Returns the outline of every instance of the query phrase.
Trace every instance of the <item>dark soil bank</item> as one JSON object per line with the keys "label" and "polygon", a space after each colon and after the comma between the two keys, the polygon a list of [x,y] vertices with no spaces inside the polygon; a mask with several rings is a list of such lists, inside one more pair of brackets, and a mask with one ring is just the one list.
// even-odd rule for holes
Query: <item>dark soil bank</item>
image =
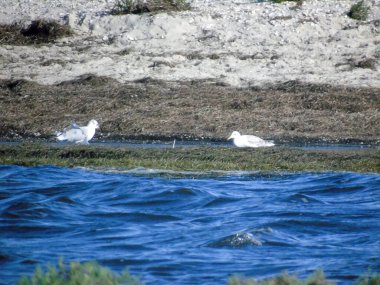
{"label": "dark soil bank", "polygon": [[86,124],[92,117],[99,121],[101,128],[95,137],[105,139],[142,138],[196,138],[225,139],[234,130],[277,140],[319,140],[380,142],[380,89],[350,88],[302,84],[294,81],[262,88],[236,88],[212,82],[199,81],[193,82],[163,82],[148,79],[124,84],[110,79],[87,75],[77,80],[51,86],[47,86],[25,81],[0,81],[0,139],[42,138],[54,139],[54,132],[68,126],[74,121],[80,124]]}

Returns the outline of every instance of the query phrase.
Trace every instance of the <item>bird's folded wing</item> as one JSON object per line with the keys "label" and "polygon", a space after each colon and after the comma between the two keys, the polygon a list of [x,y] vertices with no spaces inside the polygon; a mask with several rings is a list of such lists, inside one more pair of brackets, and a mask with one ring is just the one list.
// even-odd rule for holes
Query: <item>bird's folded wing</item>
{"label": "bird's folded wing", "polygon": [[255,136],[247,135],[246,137],[248,142],[251,143],[260,143],[264,142],[264,140],[260,138]]}
{"label": "bird's folded wing", "polygon": [[86,136],[84,132],[80,129],[70,129],[65,133],[68,140],[76,141],[80,141],[86,139]]}
{"label": "bird's folded wing", "polygon": [[70,127],[73,129],[80,129],[80,126],[76,124],[78,123],[74,122],[73,122]]}

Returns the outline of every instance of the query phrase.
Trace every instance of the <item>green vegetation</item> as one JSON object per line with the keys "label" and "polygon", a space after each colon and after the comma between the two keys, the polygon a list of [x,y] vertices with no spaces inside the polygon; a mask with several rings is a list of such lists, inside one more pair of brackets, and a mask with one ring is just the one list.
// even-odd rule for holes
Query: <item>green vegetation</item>
{"label": "green vegetation", "polygon": [[373,274],[371,275],[364,275],[362,276],[356,281],[355,285],[379,285],[380,283],[380,275],[378,274]]}
{"label": "green vegetation", "polygon": [[259,281],[252,279],[246,279],[238,277],[232,277],[229,281],[229,285],[334,285],[335,283],[330,281],[325,278],[323,271],[317,271],[307,278],[303,280],[299,279],[295,276],[289,275],[286,273],[280,275],[272,278],[266,279]]}
{"label": "green vegetation", "polygon": [[300,6],[301,5],[302,5],[304,0],[270,0],[275,3],[291,2],[296,2],[296,4]]}
{"label": "green vegetation", "polygon": [[348,13],[348,16],[353,19],[361,21],[363,21],[367,20],[368,16],[368,12],[369,10],[368,6],[365,5],[364,0],[361,0],[353,5]]}
{"label": "green vegetation", "polygon": [[37,267],[33,276],[29,278],[24,276],[19,280],[18,285],[120,285],[140,285],[142,284],[138,278],[133,276],[126,270],[119,275],[106,268],[99,265],[95,262],[77,263],[79,262],[71,262],[69,266],[64,264],[63,260],[58,261],[58,267],[54,266],[48,266],[47,272],[43,272],[41,268]]}
{"label": "green vegetation", "polygon": [[276,171],[347,171],[380,173],[380,149],[365,149],[354,151],[316,151],[279,147],[255,149],[249,149],[213,147],[159,148],[133,148],[123,147],[119,148],[109,147],[99,147],[91,145],[85,146],[78,146],[74,145],[57,147],[42,144],[24,143],[17,145],[0,145],[0,164],[13,164],[29,166],[48,164],[67,167],[79,166],[113,168],[133,168],[140,167],[160,169],[201,171],[224,170],[222,171],[245,170]]}
{"label": "green vegetation", "polygon": [[[325,278],[323,271],[320,270],[315,272],[310,276],[303,280],[298,278],[295,276],[289,275],[286,273],[270,278],[259,281],[250,278],[232,277],[229,281],[228,285],[333,285],[337,283],[330,281]],[[380,275],[376,274],[372,274],[374,275],[361,277],[353,284],[358,285],[380,285]]]}
{"label": "green vegetation", "polygon": [[184,0],[165,0],[153,1],[131,0],[118,0],[114,8],[110,13],[114,15],[131,14],[137,14],[153,12],[172,11],[177,11],[186,10],[190,8],[189,4]]}
{"label": "green vegetation", "polygon": [[[61,259],[56,267],[49,265],[45,272],[38,266],[31,277],[24,276],[18,281],[18,285],[140,285],[144,284],[136,277],[132,275],[125,269],[121,274],[117,274],[110,270],[101,266],[95,262],[78,263],[72,261],[68,267]],[[231,277],[228,282],[229,285],[333,285],[334,283],[326,279],[322,271],[316,271],[310,276],[303,280],[286,273],[270,278],[259,281],[251,278],[246,278],[235,276]],[[380,285],[380,275],[374,274],[370,276],[363,276],[356,281],[355,285]]]}
{"label": "green vegetation", "polygon": [[118,0],[120,1],[116,2],[115,8],[113,10],[113,14],[124,14],[133,13],[137,7],[136,1],[134,0]]}

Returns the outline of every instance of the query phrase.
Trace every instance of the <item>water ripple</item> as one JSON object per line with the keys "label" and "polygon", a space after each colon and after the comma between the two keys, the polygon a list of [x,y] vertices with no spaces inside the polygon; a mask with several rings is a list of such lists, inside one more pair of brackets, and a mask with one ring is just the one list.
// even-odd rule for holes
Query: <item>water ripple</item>
{"label": "water ripple", "polygon": [[2,165],[0,172],[0,284],[10,284],[15,282],[21,273],[29,274],[33,271],[36,263],[56,262],[59,257],[77,261],[96,260],[116,270],[122,270],[126,265],[134,273],[140,275],[147,284],[225,284],[229,275],[236,273],[258,277],[264,277],[285,271],[307,274],[312,270],[322,267],[328,276],[344,284],[352,283],[352,279],[367,270],[380,271],[379,253],[380,219],[380,175],[348,173],[301,173],[217,172],[203,173],[137,169],[125,171],[112,169],[94,170],[82,168],[26,167]]}

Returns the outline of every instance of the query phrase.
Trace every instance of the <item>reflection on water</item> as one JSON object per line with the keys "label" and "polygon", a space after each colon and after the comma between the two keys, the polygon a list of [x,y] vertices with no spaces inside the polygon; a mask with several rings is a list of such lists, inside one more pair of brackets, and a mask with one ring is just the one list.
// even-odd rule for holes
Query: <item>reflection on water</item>
{"label": "reflection on water", "polygon": [[95,260],[118,271],[127,267],[149,284],[226,284],[227,277],[235,273],[258,277],[265,277],[286,271],[305,275],[318,268],[324,268],[328,277],[348,285],[354,278],[370,269],[379,273],[380,231],[380,175],[345,173],[287,173],[233,172],[203,173],[170,172],[141,169],[125,171],[96,171],[78,168],[0,166],[0,284],[11,284],[23,273],[30,274],[37,263],[56,262],[59,257],[79,261]]}

